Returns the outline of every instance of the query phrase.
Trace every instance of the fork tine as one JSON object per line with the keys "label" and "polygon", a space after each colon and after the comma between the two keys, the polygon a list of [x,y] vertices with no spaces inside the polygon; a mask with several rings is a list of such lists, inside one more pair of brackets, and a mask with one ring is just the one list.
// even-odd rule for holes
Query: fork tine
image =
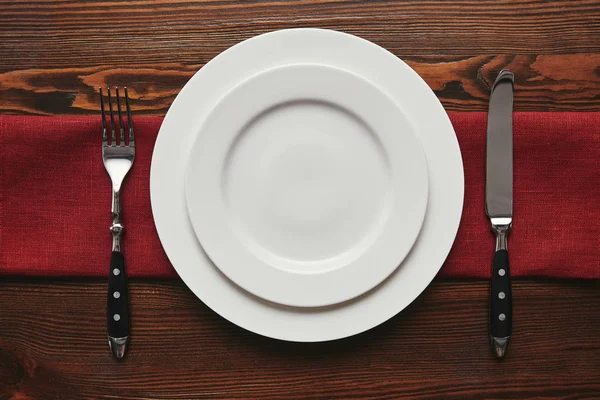
{"label": "fork tine", "polygon": [[110,115],[111,135],[111,146],[116,146],[116,132],[115,128],[114,115],[113,111],[111,94],[110,87],[108,89],[107,87],[108,95],[109,111]]}
{"label": "fork tine", "polygon": [[119,121],[120,141],[120,146],[125,146],[124,128],[124,124],[121,111],[120,100],[119,91],[118,86],[116,89],[117,109]]}
{"label": "fork tine", "polygon": [[99,88],[99,92],[101,105],[102,128],[102,142],[103,146],[104,146],[108,145],[107,130],[105,118],[105,112],[102,88]]}
{"label": "fork tine", "polygon": [[129,99],[127,86],[124,89],[125,95],[126,107],[128,123],[129,131],[129,143],[130,145],[134,145],[135,141],[134,134],[134,128]]}

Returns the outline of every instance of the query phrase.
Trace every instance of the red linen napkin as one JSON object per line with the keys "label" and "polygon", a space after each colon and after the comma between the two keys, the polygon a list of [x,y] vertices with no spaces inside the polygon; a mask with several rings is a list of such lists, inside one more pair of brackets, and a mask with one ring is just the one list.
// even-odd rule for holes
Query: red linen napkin
{"label": "red linen napkin", "polygon": [[[39,276],[107,276],[111,247],[110,182],[102,163],[100,141],[100,118],[92,116],[37,117],[0,115],[0,274]],[[516,113],[514,117],[514,221],[509,243],[512,276],[541,276],[571,278],[600,278],[600,113]],[[484,211],[484,186],[486,113],[456,113],[450,115],[460,143],[465,171],[465,201],[462,219],[456,241],[440,273],[444,277],[489,277],[494,243]],[[124,224],[126,231],[124,250],[130,277],[177,277],[162,248],[153,224],[149,194],[149,173],[152,151],[162,118],[136,117],[136,160],[123,191]]]}

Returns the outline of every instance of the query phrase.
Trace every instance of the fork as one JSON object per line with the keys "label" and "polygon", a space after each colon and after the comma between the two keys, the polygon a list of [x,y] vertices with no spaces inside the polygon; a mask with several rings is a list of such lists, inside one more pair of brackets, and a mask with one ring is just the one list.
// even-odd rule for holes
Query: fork
{"label": "fork", "polygon": [[118,120],[119,138],[118,143],[110,88],[107,87],[111,136],[109,144],[102,88],[99,89],[101,106],[102,126],[102,151],[103,163],[112,183],[112,224],[110,228],[112,235],[112,249],[108,285],[107,314],[107,329],[109,346],[114,356],[119,359],[124,356],[129,336],[129,306],[126,268],[121,243],[124,228],[121,223],[121,209],[120,196],[122,184],[134,161],[135,155],[135,143],[133,123],[127,88],[124,88],[127,117],[128,141],[125,140],[125,126],[121,110],[119,88],[115,88]]}

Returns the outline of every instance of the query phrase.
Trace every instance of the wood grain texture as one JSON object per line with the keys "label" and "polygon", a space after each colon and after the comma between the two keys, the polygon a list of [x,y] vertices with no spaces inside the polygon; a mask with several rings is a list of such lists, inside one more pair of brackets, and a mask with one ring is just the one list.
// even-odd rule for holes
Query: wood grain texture
{"label": "wood grain texture", "polygon": [[[506,361],[493,360],[487,339],[487,281],[435,282],[408,310],[376,329],[346,340],[321,344],[291,344],[263,338],[239,329],[207,309],[179,282],[131,282],[133,339],[125,362],[112,360],[107,346],[105,326],[106,283],[92,280],[61,281],[4,279],[0,284],[0,400],[117,399],[349,399],[353,398],[478,399],[495,398],[600,399],[600,286],[598,282],[518,281],[514,283],[515,335]],[[148,1],[0,0],[0,112],[23,114],[86,114],[99,112],[95,89],[100,86],[129,86],[135,114],[163,115],[187,80],[210,59],[241,40],[279,28],[318,27],[346,31],[377,43],[409,63],[429,83],[448,111],[486,111],[489,89],[498,71],[507,66],[516,73],[516,111],[600,111],[600,3],[596,0],[413,0],[409,1],[299,0],[152,0]]]}
{"label": "wood grain texture", "polygon": [[72,60],[83,66],[136,64],[141,62],[160,63],[177,61],[184,64],[204,62],[232,44],[262,33],[283,28],[312,27],[339,29],[364,37],[387,48],[401,56],[499,54],[549,54],[584,53],[599,43],[590,42],[600,34],[600,8],[596,0],[512,0],[460,0],[456,1],[434,0],[395,1],[375,0],[364,1],[348,0],[294,0],[246,1],[186,0],[118,1],[36,0],[27,2],[2,0],[1,24],[5,38],[3,45],[11,51],[4,55],[4,69],[48,67],[70,67]]}
{"label": "wood grain texture", "polygon": [[[600,111],[600,54],[572,54],[574,55],[526,56],[426,57],[410,57],[405,59],[425,80],[438,96],[448,111],[480,111],[487,110],[490,89],[497,74],[503,68],[510,68],[516,75],[515,110]],[[122,68],[92,67],[87,68],[41,69],[10,71],[0,74],[0,112],[31,114],[94,114],[98,112],[97,88],[101,86],[129,86],[136,115],[147,114],[163,115],[187,80],[199,69],[201,65],[186,66],[171,64],[161,64]],[[572,65],[577,65],[577,70],[572,70]]]}
{"label": "wood grain texture", "polygon": [[209,310],[180,282],[131,282],[132,324],[131,349],[123,363],[112,359],[107,347],[104,314],[106,284],[98,281],[56,281],[34,280],[25,285],[19,280],[0,283],[1,324],[0,351],[0,399],[229,399],[239,398],[274,399],[346,399],[355,398],[476,399],[493,398],[600,399],[600,285],[596,282],[517,281],[514,285],[514,339],[508,356],[503,362],[493,359],[487,338],[487,307],[488,283],[483,281],[437,281],[408,309],[383,325],[361,335],[336,342],[316,344],[294,344],[264,338],[236,327]]}
{"label": "wood grain texture", "polygon": [[510,1],[443,1],[439,0],[387,1],[305,0],[297,1],[179,1],[157,0],[145,2],[85,2],[70,0],[24,2],[0,0],[0,52],[0,112],[27,114],[67,114],[96,113],[98,108],[93,89],[106,85],[126,85],[135,88],[135,113],[164,114],[181,88],[192,74],[220,52],[238,42],[258,34],[278,29],[298,27],[316,27],[336,29],[358,35],[385,47],[406,61],[422,75],[439,97],[448,111],[480,111],[486,109],[490,85],[499,69],[507,66],[513,69],[517,77],[515,106],[516,110],[600,111],[600,5],[597,0],[557,1],[518,0]]}

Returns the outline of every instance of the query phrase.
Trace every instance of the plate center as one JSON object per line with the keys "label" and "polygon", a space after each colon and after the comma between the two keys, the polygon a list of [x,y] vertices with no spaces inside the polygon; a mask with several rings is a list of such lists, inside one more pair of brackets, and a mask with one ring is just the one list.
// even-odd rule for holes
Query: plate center
{"label": "plate center", "polygon": [[381,143],[366,123],[349,111],[327,102],[314,100],[298,100],[277,105],[264,111],[241,129],[231,147],[223,171],[222,189],[233,230],[248,249],[262,260],[277,268],[292,268],[294,272],[320,272],[337,268],[360,256],[378,236],[385,222],[389,207],[390,179],[390,166]]}

